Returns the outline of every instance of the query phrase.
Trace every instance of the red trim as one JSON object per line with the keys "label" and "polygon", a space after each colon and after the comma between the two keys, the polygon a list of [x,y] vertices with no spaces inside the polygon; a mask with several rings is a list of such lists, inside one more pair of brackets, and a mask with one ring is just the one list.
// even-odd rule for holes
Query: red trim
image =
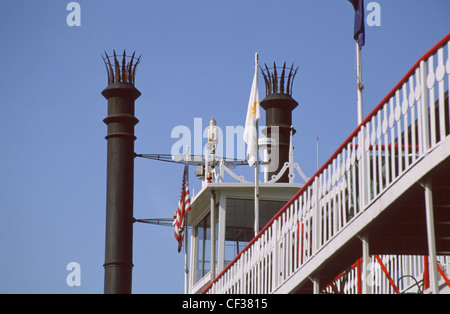
{"label": "red trim", "polygon": [[[361,270],[362,258],[360,258],[350,267],[350,271],[354,270],[353,269],[357,268],[357,273],[358,279],[357,286],[358,294],[362,294]],[[332,282],[324,286],[321,290],[324,291],[329,287],[331,287],[334,293],[338,294],[340,292],[337,290],[336,283],[337,281],[346,274],[346,271],[343,271],[333,279]]]}
{"label": "red trim", "polygon": [[439,272],[448,286],[450,287],[450,282],[449,277],[448,279],[446,275],[440,266],[438,262],[437,264],[437,268]]}
{"label": "red trim", "polygon": [[357,260],[357,282],[358,294],[362,294],[362,258],[361,258]]}
{"label": "red trim", "polygon": [[400,294],[400,292],[394,282],[389,273],[387,269],[383,263],[379,255],[374,255],[374,256],[377,260],[381,267],[381,268],[386,276],[390,284],[394,289],[396,293],[396,294]]}
{"label": "red trim", "polygon": [[334,280],[331,285],[331,287],[333,291],[335,294],[339,294],[339,292],[336,286],[336,284]]}
{"label": "red trim", "polygon": [[424,273],[423,278],[424,286],[424,290],[428,289],[430,287],[429,274],[429,260],[428,256],[424,256]]}
{"label": "red trim", "polygon": [[[303,261],[303,246],[301,242],[304,242],[300,239],[303,239],[303,235],[304,229],[303,222],[301,225],[301,235],[300,232],[300,220],[297,220],[297,256],[296,267],[299,267],[299,260],[302,265]],[[300,254],[300,250],[302,251]]]}
{"label": "red trim", "polygon": [[[427,290],[429,287],[430,289],[430,277],[429,270],[430,272],[429,265],[429,256],[424,256],[424,272],[423,276],[424,286],[424,290]],[[448,286],[450,287],[450,281],[449,279],[443,271],[438,262],[437,264],[437,268],[440,274]]]}
{"label": "red trim", "polygon": [[293,198],[285,204],[281,209],[267,224],[229,264],[224,269],[202,292],[203,293],[210,289],[211,286],[239,259],[243,252],[247,250],[268,228],[276,219],[280,217],[285,210],[314,182],[315,178],[319,176],[326,168],[337,156],[352,140],[360,130],[362,126],[369,122],[372,118],[385,104],[405,82],[407,82],[412,73],[413,73],[423,60],[424,61],[434,54],[435,54],[437,50],[446,44],[450,39],[450,32],[446,36],[417,61],[414,65],[400,81],[373,110],[339,147],[335,152],[326,162],[310,179],[293,197]]}

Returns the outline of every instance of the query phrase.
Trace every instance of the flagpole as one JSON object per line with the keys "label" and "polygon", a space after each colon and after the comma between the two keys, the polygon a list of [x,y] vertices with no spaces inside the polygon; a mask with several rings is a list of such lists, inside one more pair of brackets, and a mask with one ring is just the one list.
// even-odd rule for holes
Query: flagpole
{"label": "flagpole", "polygon": [[[255,173],[255,187],[254,191],[255,201],[254,199],[255,205],[254,203],[255,209],[255,217],[254,228],[255,236],[258,234],[259,230],[259,148],[258,139],[259,135],[258,126],[258,119],[256,119],[256,152]],[[258,82],[258,53],[255,53],[255,66],[256,82]],[[258,88],[258,83],[256,83],[256,88]]]}
{"label": "flagpole", "polygon": [[357,74],[357,117],[358,125],[362,124],[363,118],[363,104],[362,95],[363,87],[362,78],[361,53],[361,49],[357,41],[355,42],[356,46],[356,52]]}
{"label": "flagpole", "polygon": [[[185,294],[188,294],[189,288],[189,279],[188,258],[188,224],[187,226],[188,213],[186,213],[184,218],[183,221],[184,226],[183,229],[184,231],[185,249]],[[189,159],[188,161],[189,155],[189,146],[186,146],[186,159],[185,161],[187,165],[189,161]]]}

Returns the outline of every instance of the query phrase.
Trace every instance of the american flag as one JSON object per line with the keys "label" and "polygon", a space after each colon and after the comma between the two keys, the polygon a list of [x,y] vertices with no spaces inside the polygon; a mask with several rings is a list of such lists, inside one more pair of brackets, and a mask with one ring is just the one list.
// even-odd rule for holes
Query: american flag
{"label": "american flag", "polygon": [[181,189],[180,198],[178,205],[178,209],[176,213],[174,223],[175,227],[175,231],[174,233],[175,237],[178,242],[178,252],[182,252],[181,251],[183,245],[184,225],[184,220],[185,216],[189,211],[191,207],[190,204],[189,188],[188,165],[187,160],[185,164],[184,170]]}

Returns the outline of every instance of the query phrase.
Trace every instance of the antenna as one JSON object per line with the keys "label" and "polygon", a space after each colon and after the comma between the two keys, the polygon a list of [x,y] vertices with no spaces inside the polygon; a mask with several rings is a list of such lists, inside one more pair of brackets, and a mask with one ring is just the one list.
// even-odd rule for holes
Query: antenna
{"label": "antenna", "polygon": [[317,162],[316,160],[317,172],[319,169],[319,130],[318,115],[318,111],[316,106],[316,154]]}

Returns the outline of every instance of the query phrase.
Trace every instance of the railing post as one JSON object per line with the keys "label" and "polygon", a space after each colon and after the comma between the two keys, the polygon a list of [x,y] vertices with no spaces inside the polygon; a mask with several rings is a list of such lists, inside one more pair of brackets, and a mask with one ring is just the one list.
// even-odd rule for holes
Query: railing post
{"label": "railing post", "polygon": [[367,170],[368,170],[367,164],[368,162],[367,158],[368,146],[366,150],[366,145],[370,145],[370,141],[366,143],[366,127],[362,125],[359,134],[358,152],[359,158],[359,172],[358,170],[359,179],[358,179],[360,191],[359,196],[360,194],[359,201],[359,211],[362,211],[368,202],[368,187],[370,186],[370,182]]}
{"label": "railing post", "polygon": [[320,226],[321,226],[320,207],[319,185],[319,177],[317,176],[314,181],[313,186],[313,195],[315,203],[314,214],[312,215],[313,223],[313,232],[314,234],[312,240],[314,251],[310,253],[314,254],[319,250],[321,241],[320,238],[321,231]]}
{"label": "railing post", "polygon": [[423,146],[421,147],[421,151],[422,155],[427,151],[430,145],[430,140],[429,135],[430,133],[428,113],[428,95],[426,62],[422,60],[420,63],[421,83],[421,100],[422,98],[421,105],[421,115],[420,119],[422,128],[422,134],[419,134],[419,137],[421,137]]}
{"label": "railing post", "polygon": [[246,287],[247,287],[246,275],[245,270],[245,256],[246,252],[242,253],[239,260],[240,264],[241,282],[241,289],[240,293],[243,294],[247,293]]}
{"label": "railing post", "polygon": [[278,278],[279,274],[278,267],[278,257],[279,253],[278,236],[278,223],[276,218],[273,222],[272,230],[273,242],[273,247],[274,245],[273,252],[272,260],[273,266],[273,272],[272,274],[273,278],[272,282],[273,286],[272,287],[272,292],[273,290],[274,292],[278,285]]}

